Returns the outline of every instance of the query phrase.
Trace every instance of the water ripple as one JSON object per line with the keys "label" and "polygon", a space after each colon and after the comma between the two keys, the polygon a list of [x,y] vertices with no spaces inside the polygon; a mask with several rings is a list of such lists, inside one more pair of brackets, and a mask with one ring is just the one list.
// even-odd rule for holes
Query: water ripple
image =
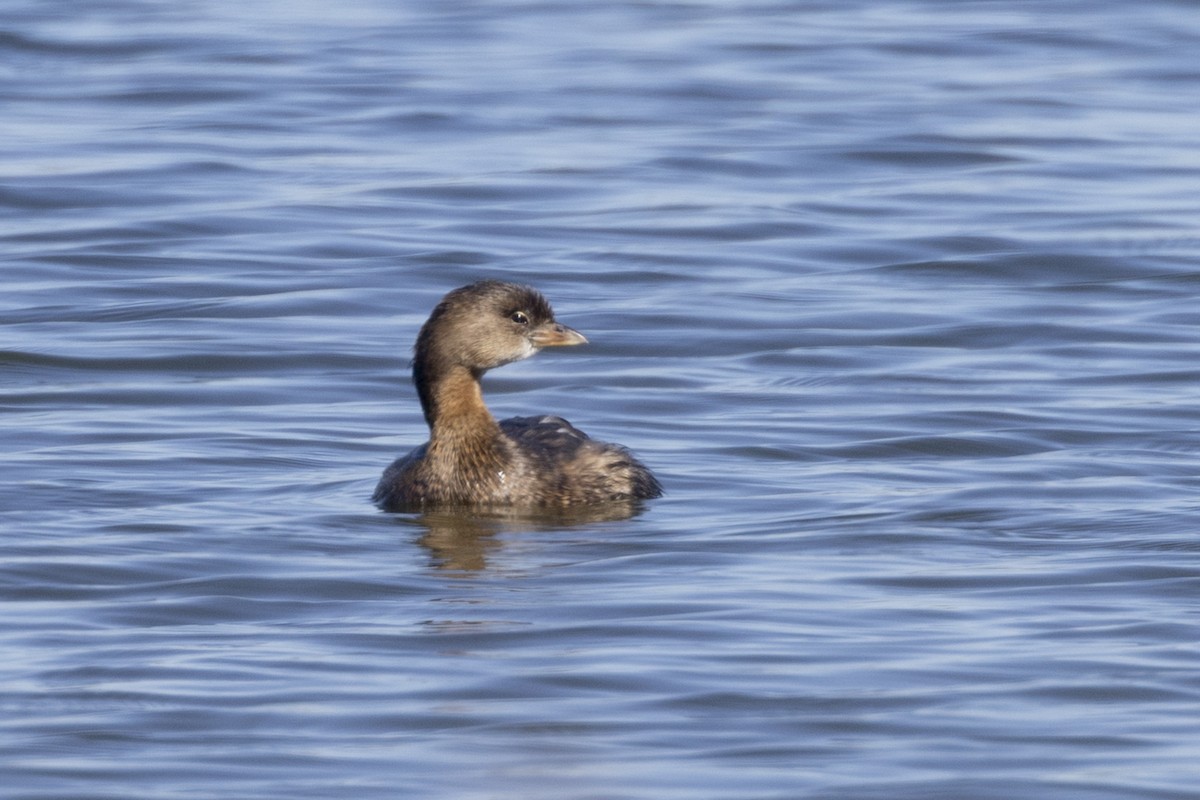
{"label": "water ripple", "polygon": [[[875,3],[353,4],[83,2],[66,16],[44,3],[16,0],[0,43],[6,62],[0,194],[5,290],[0,299],[0,439],[4,444],[0,705],[6,789],[16,797],[437,797],[1190,798],[1195,794],[1197,515],[1197,351],[1196,118],[1187,97],[1200,28],[1180,3],[1010,4]],[[662,476],[668,495],[630,516],[599,512],[570,519],[381,514],[368,500],[382,465],[428,436],[408,375],[412,338],[446,289],[488,276],[534,283],[592,344],[507,366],[483,379],[497,415],[561,413],[595,436],[628,444]]]}

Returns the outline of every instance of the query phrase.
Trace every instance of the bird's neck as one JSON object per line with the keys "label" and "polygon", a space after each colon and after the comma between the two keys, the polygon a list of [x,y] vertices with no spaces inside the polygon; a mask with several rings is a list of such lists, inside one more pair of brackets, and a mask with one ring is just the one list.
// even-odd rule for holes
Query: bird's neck
{"label": "bird's neck", "polygon": [[484,402],[478,375],[466,367],[452,366],[433,371],[419,368],[413,370],[425,417],[431,432],[431,449],[445,453],[478,452],[493,448],[501,429]]}

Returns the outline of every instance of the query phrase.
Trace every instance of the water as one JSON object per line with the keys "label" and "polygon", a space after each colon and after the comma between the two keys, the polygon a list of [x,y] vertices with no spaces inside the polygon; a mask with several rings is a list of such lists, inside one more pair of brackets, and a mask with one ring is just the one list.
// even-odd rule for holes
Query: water
{"label": "water", "polygon": [[[1200,781],[1200,401],[1200,228],[1199,11],[1177,2],[515,3],[76,2],[69,7],[12,0],[0,38],[0,242],[0,436],[4,452],[0,628],[0,765],[6,798],[956,798],[1194,798]],[[494,371],[484,387],[497,415],[559,412],[593,435],[628,445],[659,473],[669,493],[632,520],[560,522],[383,515],[367,499],[383,466],[426,434],[405,368],[415,330],[444,291],[483,276],[533,282],[592,343]]]}

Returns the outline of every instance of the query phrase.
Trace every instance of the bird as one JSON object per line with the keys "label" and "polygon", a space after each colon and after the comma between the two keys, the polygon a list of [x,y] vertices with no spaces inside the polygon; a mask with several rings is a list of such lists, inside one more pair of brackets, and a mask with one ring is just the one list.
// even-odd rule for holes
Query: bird
{"label": "bird", "polygon": [[663,488],[652,472],[625,447],[595,440],[557,415],[518,417],[496,421],[484,402],[480,380],[488,370],[535,355],[543,348],[586,345],[585,335],[557,321],[547,298],[530,286],[495,280],[483,280],[450,291],[438,303],[416,337],[411,374],[430,433],[428,441],[386,467],[372,498],[385,511],[414,511],[461,508],[529,509],[544,512],[573,512],[608,503],[634,503],[662,496]]}

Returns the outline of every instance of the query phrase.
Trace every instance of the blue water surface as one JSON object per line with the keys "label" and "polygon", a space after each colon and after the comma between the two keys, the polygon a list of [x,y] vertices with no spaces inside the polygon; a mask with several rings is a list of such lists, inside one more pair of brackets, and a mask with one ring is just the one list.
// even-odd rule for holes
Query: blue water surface
{"label": "blue water surface", "polygon": [[[1007,800],[1193,800],[1200,785],[1200,264],[1200,9],[1187,2],[753,2],[349,2],[83,0],[68,4],[9,0],[0,33],[0,531],[0,775],[13,800],[236,798]],[[513,519],[380,513],[368,500],[382,467],[427,436],[406,366],[417,328],[446,290],[482,277],[531,282],[592,342],[489,373],[484,390],[497,416],[559,413],[596,437],[628,445],[660,475],[668,494],[630,519]]]}

